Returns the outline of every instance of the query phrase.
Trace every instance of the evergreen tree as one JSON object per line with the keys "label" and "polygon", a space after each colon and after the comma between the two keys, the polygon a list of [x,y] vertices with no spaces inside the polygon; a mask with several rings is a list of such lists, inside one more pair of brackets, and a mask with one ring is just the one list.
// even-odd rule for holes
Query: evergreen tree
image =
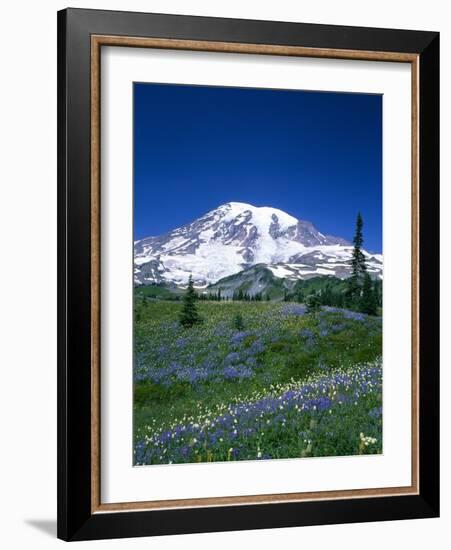
{"label": "evergreen tree", "polygon": [[363,220],[360,211],[357,216],[355,234],[353,241],[354,247],[351,263],[352,267],[352,275],[358,279],[361,279],[365,274],[367,270],[365,257],[362,251],[363,241]]}
{"label": "evergreen tree", "polygon": [[362,312],[371,315],[376,315],[377,311],[377,306],[376,297],[371,279],[367,272],[364,277],[361,300],[360,303],[360,308]]}
{"label": "evergreen tree", "polygon": [[244,330],[244,321],[241,313],[239,313],[235,315],[233,323],[236,330],[240,331]]}
{"label": "evergreen tree", "polygon": [[196,304],[197,296],[193,284],[192,276],[190,275],[188,283],[188,287],[183,300],[183,305],[180,316],[180,322],[183,326],[188,328],[193,326],[201,322],[201,319],[198,313]]}
{"label": "evergreen tree", "polygon": [[347,305],[356,307],[360,300],[362,293],[362,288],[366,273],[367,273],[365,256],[362,251],[363,239],[363,220],[360,211],[357,216],[355,233],[353,241],[354,247],[351,260],[352,274],[348,281],[347,298]]}
{"label": "evergreen tree", "polygon": [[382,281],[375,279],[373,283],[373,289],[374,297],[377,307],[382,307]]}
{"label": "evergreen tree", "polygon": [[321,302],[319,294],[315,292],[311,294],[306,298],[307,313],[315,313],[320,310]]}
{"label": "evergreen tree", "polygon": [[322,305],[326,305],[331,306],[332,304],[332,293],[330,287],[331,286],[326,286],[321,292],[321,297],[320,297]]}

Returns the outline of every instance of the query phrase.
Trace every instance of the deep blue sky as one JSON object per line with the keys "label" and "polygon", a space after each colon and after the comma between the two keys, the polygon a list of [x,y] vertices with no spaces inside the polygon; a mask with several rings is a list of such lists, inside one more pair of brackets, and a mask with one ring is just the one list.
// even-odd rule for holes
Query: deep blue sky
{"label": "deep blue sky", "polygon": [[382,251],[382,96],[377,95],[231,88],[134,83],[134,239],[161,234],[191,221],[221,204],[232,201],[279,208],[298,218],[311,221],[321,232],[339,236],[352,240],[356,215],[360,209],[364,220],[364,248],[374,252]]}

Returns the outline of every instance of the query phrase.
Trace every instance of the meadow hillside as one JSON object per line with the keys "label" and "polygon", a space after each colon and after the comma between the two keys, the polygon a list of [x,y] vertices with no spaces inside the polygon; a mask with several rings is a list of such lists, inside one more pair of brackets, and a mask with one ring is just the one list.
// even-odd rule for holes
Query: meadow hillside
{"label": "meadow hillside", "polygon": [[305,305],[293,302],[198,301],[196,306],[203,322],[188,329],[178,323],[182,304],[164,299],[165,295],[149,298],[138,292],[135,299],[134,362],[134,461],[135,465],[324,456],[382,453],[382,318],[344,309],[325,307],[314,313],[307,313]]}

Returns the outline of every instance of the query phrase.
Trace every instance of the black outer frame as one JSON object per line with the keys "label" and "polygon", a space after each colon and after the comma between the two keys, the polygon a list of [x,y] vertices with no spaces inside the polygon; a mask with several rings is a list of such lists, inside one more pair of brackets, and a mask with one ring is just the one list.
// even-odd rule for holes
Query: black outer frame
{"label": "black outer frame", "polygon": [[[81,540],[326,524],[438,517],[439,509],[439,33],[430,32],[336,26],[77,9],[58,11],[58,537],[64,540]],[[91,336],[90,313],[91,309],[90,145],[90,38],[92,34],[215,41],[387,52],[413,53],[420,55],[419,120],[420,166],[419,189],[420,272],[419,283],[420,301],[420,348],[419,495],[269,504],[238,505],[200,508],[104,513],[91,514]]]}

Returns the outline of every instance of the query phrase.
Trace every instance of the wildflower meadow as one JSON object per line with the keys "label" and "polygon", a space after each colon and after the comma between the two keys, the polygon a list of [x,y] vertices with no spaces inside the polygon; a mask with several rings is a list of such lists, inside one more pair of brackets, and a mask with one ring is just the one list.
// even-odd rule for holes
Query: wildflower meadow
{"label": "wildflower meadow", "polygon": [[338,456],[382,453],[382,318],[345,309],[323,306],[313,313],[302,304],[288,302],[200,301],[196,304],[198,317],[192,327],[180,322],[182,303],[173,300],[152,299],[136,295],[135,302],[134,358],[134,465]]}

